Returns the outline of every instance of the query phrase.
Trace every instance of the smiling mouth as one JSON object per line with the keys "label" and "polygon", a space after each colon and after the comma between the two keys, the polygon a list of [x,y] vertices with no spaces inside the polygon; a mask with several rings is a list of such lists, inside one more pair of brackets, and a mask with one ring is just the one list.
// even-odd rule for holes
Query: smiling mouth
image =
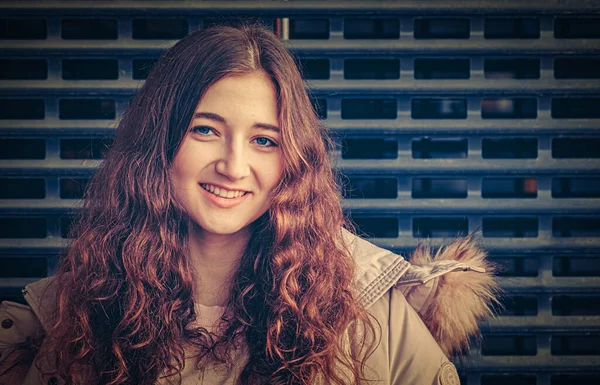
{"label": "smiling mouth", "polygon": [[227,190],[208,184],[201,183],[200,185],[203,189],[212,194],[226,199],[232,199],[240,197],[245,195],[249,192],[238,190]]}

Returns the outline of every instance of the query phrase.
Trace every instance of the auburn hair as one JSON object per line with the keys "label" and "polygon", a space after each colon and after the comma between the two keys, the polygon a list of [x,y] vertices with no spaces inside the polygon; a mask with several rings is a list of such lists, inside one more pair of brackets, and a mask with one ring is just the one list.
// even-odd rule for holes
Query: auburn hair
{"label": "auburn hair", "polygon": [[[354,290],[355,266],[351,255],[341,242],[341,229],[346,226],[339,191],[327,152],[327,136],[314,111],[297,66],[283,43],[263,26],[247,24],[235,26],[216,26],[193,32],[163,53],[117,126],[113,145],[87,187],[83,205],[72,228],[72,242],[57,266],[57,306],[53,325],[47,332],[36,364],[41,369],[43,360],[54,356],[50,363],[63,378],[69,383],[102,384],[152,384],[164,376],[174,383],[184,366],[185,354],[195,353],[197,370],[202,371],[210,363],[227,365],[234,347],[243,340],[248,356],[239,381],[245,384],[312,384],[320,381],[337,385],[358,384],[364,374],[366,360],[376,343],[374,322],[358,302]],[[215,334],[195,325],[194,292],[196,286],[187,250],[188,218],[175,202],[169,176],[170,166],[185,135],[198,102],[210,86],[223,77],[245,74],[262,70],[271,78],[277,92],[284,170],[269,210],[252,225],[252,234],[234,278],[221,333]]]}

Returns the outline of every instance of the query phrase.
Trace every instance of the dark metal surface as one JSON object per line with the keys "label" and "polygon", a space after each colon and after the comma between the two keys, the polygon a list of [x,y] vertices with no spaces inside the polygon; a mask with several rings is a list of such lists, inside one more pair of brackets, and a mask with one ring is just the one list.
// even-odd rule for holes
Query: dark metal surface
{"label": "dark metal surface", "polygon": [[[472,351],[469,359],[458,364],[463,379],[468,385],[520,384],[555,385],[600,383],[600,352],[595,345],[600,337],[600,165],[600,71],[591,64],[582,69],[580,59],[600,60],[600,1],[581,0],[429,1],[153,1],[150,7],[146,1],[0,1],[0,20],[43,20],[44,26],[33,39],[0,38],[0,60],[38,60],[42,72],[34,76],[22,71],[0,77],[0,103],[36,99],[37,117],[11,118],[13,111],[0,118],[0,141],[18,140],[31,146],[29,155],[18,154],[8,145],[1,148],[12,156],[0,155],[1,189],[13,188],[0,199],[0,222],[9,227],[18,222],[29,233],[13,239],[0,229],[0,263],[9,259],[25,266],[35,258],[47,259],[47,275],[52,273],[57,254],[69,243],[64,232],[72,215],[80,206],[78,183],[83,185],[102,161],[94,142],[111,136],[128,101],[144,81],[133,62],[154,60],[178,39],[138,37],[133,20],[147,18],[179,20],[188,32],[202,27],[207,20],[222,21],[233,16],[260,18],[268,24],[279,18],[326,21],[322,38],[306,39],[291,37],[286,43],[300,60],[327,59],[315,78],[305,80],[339,146],[331,152],[336,168],[348,179],[350,195],[342,204],[363,233],[376,235],[372,242],[407,256],[420,242],[439,247],[465,232],[477,231],[479,243],[503,269],[500,281],[507,294],[507,310],[483,327],[485,345]],[[113,28],[111,38],[74,40],[64,37],[64,20],[108,20]],[[62,100],[105,99],[111,112],[97,111],[94,119],[65,119]],[[392,37],[378,38],[376,27],[371,38],[347,38],[348,20],[393,20]],[[434,37],[420,38],[419,21],[466,19],[467,31],[458,39],[451,29],[425,31]],[[450,76],[440,67],[423,76],[417,62],[423,59],[467,59],[467,66]],[[113,72],[79,80],[72,61],[101,59],[112,66]],[[533,69],[487,71],[487,60],[516,59],[533,59]],[[40,277],[25,274],[0,277],[0,292],[4,297]],[[347,59],[390,59],[397,67],[371,71],[368,63],[354,73]],[[493,38],[486,32],[489,20],[518,20],[507,28],[509,37]],[[32,179],[42,188],[31,196],[18,188]],[[358,99],[360,114],[343,104]],[[527,32],[523,20],[533,21],[534,30]],[[76,141],[90,140],[87,150]],[[361,144],[363,153],[352,146],[352,141]]]}

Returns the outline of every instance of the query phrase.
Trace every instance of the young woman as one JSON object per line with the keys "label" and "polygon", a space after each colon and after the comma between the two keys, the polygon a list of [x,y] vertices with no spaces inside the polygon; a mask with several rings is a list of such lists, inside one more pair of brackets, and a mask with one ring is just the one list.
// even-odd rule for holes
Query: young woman
{"label": "young woman", "polygon": [[29,285],[24,292],[28,306],[5,302],[2,307],[3,328],[0,332],[2,366],[6,383],[45,384],[367,384],[459,384],[458,377],[449,357],[467,346],[469,337],[477,332],[477,322],[489,314],[496,287],[483,253],[474,245],[473,236],[458,240],[431,258],[427,249],[418,249],[411,264],[399,256],[368,243],[347,231],[338,190],[326,150],[326,136],[313,110],[295,62],[278,38],[261,26],[215,27],[192,33],[163,54],[118,125],[113,146],[88,187],[85,202],[73,229],[74,239],[54,276]]}

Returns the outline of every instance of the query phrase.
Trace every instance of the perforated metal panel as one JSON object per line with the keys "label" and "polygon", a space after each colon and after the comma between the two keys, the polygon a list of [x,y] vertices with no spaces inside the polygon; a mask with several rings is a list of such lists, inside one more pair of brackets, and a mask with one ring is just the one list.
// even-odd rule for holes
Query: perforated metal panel
{"label": "perforated metal panel", "polygon": [[120,115],[160,53],[191,30],[235,16],[258,17],[274,27],[296,52],[320,114],[339,141],[333,154],[345,177],[344,205],[361,231],[374,237],[373,242],[404,254],[413,249],[419,238],[429,238],[435,247],[462,233],[480,231],[482,245],[504,269],[501,283],[510,295],[499,318],[484,327],[484,342],[465,362],[457,362],[463,385],[600,384],[600,17],[598,1],[438,1],[434,2],[348,1],[176,1],[0,2],[0,270],[2,298],[16,298],[21,286],[51,272],[87,180],[102,159]]}

